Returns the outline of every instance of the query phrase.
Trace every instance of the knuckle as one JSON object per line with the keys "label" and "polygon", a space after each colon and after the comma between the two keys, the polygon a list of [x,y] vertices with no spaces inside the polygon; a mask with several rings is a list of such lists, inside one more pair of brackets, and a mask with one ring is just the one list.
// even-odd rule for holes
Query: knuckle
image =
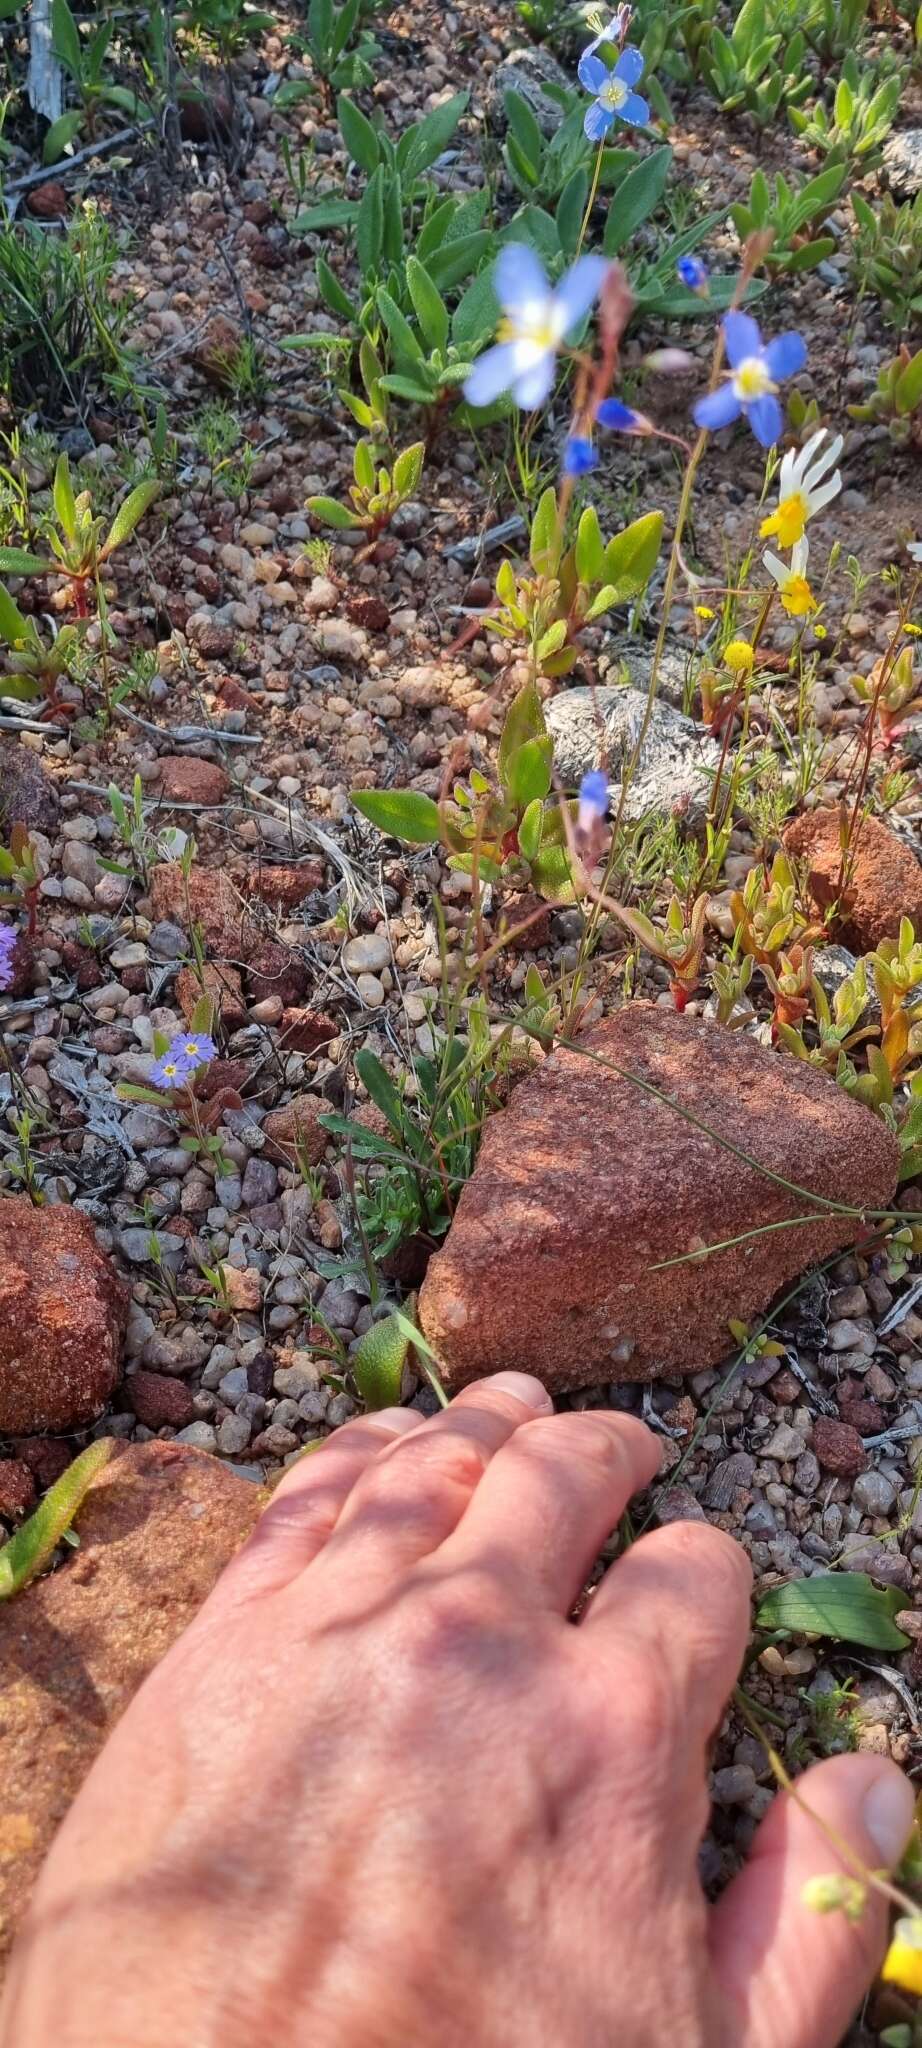
{"label": "knuckle", "polygon": [[569,1412],[535,1420],[517,1433],[512,1442],[516,1451],[545,1463],[584,1466],[590,1473],[614,1480],[623,1478],[629,1462],[628,1449],[618,1423],[589,1412]]}
{"label": "knuckle", "polygon": [[412,1598],[401,1621],[401,1649],[416,1670],[442,1670],[450,1664],[476,1669],[475,1648],[506,1626],[495,1582],[484,1572],[471,1570],[454,1573],[435,1584],[428,1585]]}
{"label": "knuckle", "polygon": [[456,1428],[430,1431],[421,1430],[376,1463],[363,1478],[360,1489],[365,1503],[379,1500],[388,1503],[398,1496],[418,1515],[429,1502],[435,1507],[448,1496],[471,1493],[479,1482],[488,1461],[489,1451],[473,1435]]}

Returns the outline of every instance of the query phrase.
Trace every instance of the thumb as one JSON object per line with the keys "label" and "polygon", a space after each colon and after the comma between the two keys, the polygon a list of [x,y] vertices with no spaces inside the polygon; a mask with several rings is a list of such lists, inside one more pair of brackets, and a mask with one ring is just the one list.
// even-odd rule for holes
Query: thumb
{"label": "thumb", "polygon": [[914,1815],[914,1790],[895,1764],[868,1754],[833,1758],[808,1770],[797,1781],[797,1798],[781,1793],[757,1832],[747,1865],[727,1890],[711,1916],[712,1957],[719,1984],[737,2016],[739,2048],[835,2048],[884,1956],[888,1915],[886,1902],[872,1890],[861,1918],[855,1923],[839,1912],[820,1915],[803,1903],[803,1887],[810,1878],[830,1874],[858,1875],[826,1834],[828,1828],[871,1870],[889,1869],[899,1860],[909,1838]]}

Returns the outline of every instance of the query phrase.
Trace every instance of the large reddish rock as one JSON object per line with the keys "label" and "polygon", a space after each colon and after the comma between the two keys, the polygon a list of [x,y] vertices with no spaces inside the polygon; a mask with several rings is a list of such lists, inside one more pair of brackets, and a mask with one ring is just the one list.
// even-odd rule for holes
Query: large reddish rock
{"label": "large reddish rock", "polygon": [[51,1576],[37,1580],[0,1609],[0,1692],[3,1728],[3,1810],[0,1816],[0,1963],[4,1963],[45,1853],[107,1735],[143,1681],[201,1605],[222,1570],[252,1528],[265,1496],[214,1457],[173,1443],[153,1441],[141,1446],[120,1446],[87,1495],[76,1519],[81,1544]]}
{"label": "large reddish rock", "polygon": [[19,741],[0,740],[0,836],[8,840],[10,828],[18,822],[33,830],[49,833],[55,830],[59,813],[59,801],[56,787],[38,755]]}
{"label": "large reddish rock", "polygon": [[267,1115],[262,1128],[266,1137],[266,1156],[291,1167],[299,1156],[312,1166],[320,1162],[330,1142],[330,1135],[319,1123],[320,1116],[330,1113],[331,1104],[321,1096],[304,1093],[294,1097],[287,1105]]}
{"label": "large reddish rock", "polygon": [[230,780],[224,768],[219,763],[192,756],[165,756],[159,761],[157,779],[151,791],[165,803],[186,803],[208,807],[222,804],[230,787]]}
{"label": "large reddish rock", "polygon": [[63,1204],[36,1209],[24,1195],[0,1200],[0,1435],[15,1436],[76,1429],[92,1421],[102,1410],[119,1380],[129,1298],[108,1256],[99,1248],[90,1219]]}
{"label": "large reddish rock", "polygon": [[[883,938],[896,938],[903,915],[912,921],[917,937],[922,937],[922,867],[909,846],[881,821],[869,815],[862,824],[851,874],[833,925],[836,936],[857,954],[874,950]],[[836,902],[841,864],[840,819],[838,808],[825,808],[801,815],[788,826],[782,838],[788,854],[807,863],[810,893],[821,912]]]}
{"label": "large reddish rock", "polygon": [[210,949],[239,957],[241,949],[241,934],[245,913],[230,879],[222,869],[204,869],[193,865],[187,883],[179,863],[161,863],[152,868],[150,880],[150,896],[154,921],[172,922],[188,932],[190,922],[200,925],[206,946]]}
{"label": "large reddish rock", "polygon": [[323,863],[316,859],[309,859],[301,863],[270,866],[259,864],[240,870],[233,870],[233,877],[245,898],[252,898],[282,910],[294,910],[310,895],[323,886],[325,877]]}
{"label": "large reddish rock", "polygon": [[193,1396],[188,1387],[176,1378],[140,1368],[126,1380],[124,1392],[127,1403],[139,1422],[154,1431],[166,1425],[178,1430],[195,1420],[196,1409]]}
{"label": "large reddish rock", "polygon": [[487,1122],[475,1171],[462,1193],[445,1246],[432,1260],[420,1295],[420,1320],[450,1387],[508,1367],[535,1373],[556,1391],[607,1381],[677,1378],[715,1363],[731,1349],[730,1319],[750,1321],[807,1266],[848,1243],[856,1228],[851,1217],[825,1212],[798,1228],[753,1236],[700,1260],[687,1258],[697,1250],[810,1211],[804,1194],[791,1193],[738,1156],[741,1151],[772,1173],[828,1199],[874,1209],[891,1199],[898,1171],[898,1143],[882,1122],[815,1069],[732,1032],[649,1005],[633,1005],[585,1035],[581,1049],[559,1049],[516,1089],[508,1107]]}
{"label": "large reddish rock", "polygon": [[190,1024],[203,994],[212,1000],[216,1014],[230,1031],[234,1031],[245,1021],[246,1013],[240,972],[231,965],[205,962],[201,970],[184,967],[179,973],[176,982],[176,995],[186,1022]]}

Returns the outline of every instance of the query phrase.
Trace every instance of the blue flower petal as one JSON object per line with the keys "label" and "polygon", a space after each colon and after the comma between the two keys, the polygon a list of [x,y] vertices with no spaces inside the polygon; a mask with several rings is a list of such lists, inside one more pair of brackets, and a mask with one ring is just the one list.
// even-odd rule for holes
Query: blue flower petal
{"label": "blue flower petal", "polygon": [[608,429],[616,431],[630,431],[635,427],[638,416],[634,410],[616,398],[603,400],[597,410],[596,417],[599,424]]}
{"label": "blue flower petal", "polygon": [[746,417],[756,438],[763,447],[772,447],[780,439],[783,428],[783,417],[781,407],[777,398],[769,393],[757,398],[745,407]]}
{"label": "blue flower petal", "polygon": [[502,248],[496,261],[493,280],[495,291],[502,307],[515,312],[526,304],[546,298],[550,290],[545,270],[532,247],[513,241]]}
{"label": "blue flower petal", "polygon": [[579,477],[589,473],[598,467],[599,457],[591,442],[587,437],[571,436],[565,444],[563,463],[563,471],[566,476]]}
{"label": "blue flower petal", "polygon": [[773,380],[780,381],[793,375],[804,366],[807,355],[806,343],[798,332],[791,331],[776,337],[765,346],[765,360]]}
{"label": "blue flower petal", "polygon": [[602,142],[614,124],[615,116],[613,112],[596,101],[586,112],[583,125],[585,134],[591,141]]}
{"label": "blue flower petal", "polygon": [[620,118],[627,124],[642,127],[647,125],[650,120],[650,107],[646,100],[641,96],[635,93],[630,93],[620,111]]}
{"label": "blue flower petal", "polygon": [[742,409],[731,382],[727,381],[713,392],[704,395],[693,407],[693,418],[698,426],[713,431],[728,425],[738,418]]}
{"label": "blue flower petal", "polygon": [[722,323],[728,360],[732,368],[737,368],[745,359],[761,353],[762,347],[760,331],[756,321],[746,314],[738,311],[730,311],[725,315]]}
{"label": "blue flower petal", "polygon": [[607,777],[602,770],[590,770],[585,773],[579,787],[579,803],[587,812],[594,813],[600,818],[604,816],[607,810],[609,797]]}
{"label": "blue flower petal", "polygon": [[556,365],[556,357],[553,350],[548,350],[534,365],[517,377],[512,387],[513,396],[517,405],[523,410],[532,411],[544,404],[550,394],[554,381]]}
{"label": "blue flower petal", "polygon": [[515,373],[515,344],[507,342],[492,346],[477,360],[463,386],[463,393],[467,402],[476,407],[484,407],[490,404],[511,387]]}
{"label": "blue flower petal", "polygon": [[602,89],[609,76],[608,69],[604,63],[595,53],[593,46],[589,46],[581,55],[578,66],[578,78],[584,89],[596,96]]}
{"label": "blue flower petal", "polygon": [[690,254],[679,259],[676,266],[679,279],[691,290],[703,290],[708,284],[708,271],[703,261],[697,256]]}
{"label": "blue flower petal", "polygon": [[640,51],[635,46],[628,46],[623,51],[615,67],[615,76],[628,86],[633,86],[638,82],[644,71],[644,59]]}
{"label": "blue flower petal", "polygon": [[561,280],[555,291],[555,303],[564,315],[563,333],[567,336],[578,326],[597,299],[609,266],[608,261],[601,255],[584,255],[577,260]]}

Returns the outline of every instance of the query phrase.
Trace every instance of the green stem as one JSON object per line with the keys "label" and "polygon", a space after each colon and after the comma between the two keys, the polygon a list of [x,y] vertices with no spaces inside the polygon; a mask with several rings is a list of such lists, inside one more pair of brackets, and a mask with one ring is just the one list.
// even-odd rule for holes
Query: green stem
{"label": "green stem", "polygon": [[597,153],[594,170],[587,201],[582,220],[575,253],[574,262],[581,253],[598,190],[604,147],[604,142],[600,142]]}

